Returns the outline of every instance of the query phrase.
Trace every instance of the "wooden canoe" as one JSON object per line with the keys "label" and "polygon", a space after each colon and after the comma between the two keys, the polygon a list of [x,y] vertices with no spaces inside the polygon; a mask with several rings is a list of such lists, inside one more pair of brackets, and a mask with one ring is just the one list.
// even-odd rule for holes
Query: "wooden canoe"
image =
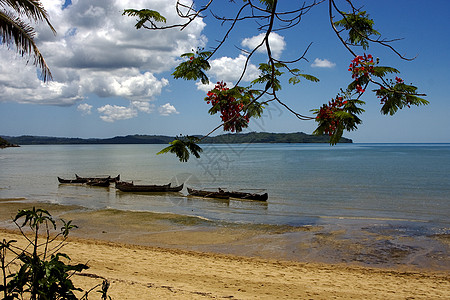
{"label": "wooden canoe", "polygon": [[92,186],[105,187],[109,187],[110,185],[110,181],[109,179],[105,180],[93,179],[95,180],[90,180],[86,182],[87,185]]}
{"label": "wooden canoe", "polygon": [[76,174],[75,173],[76,179],[90,181],[97,180],[104,181],[108,180],[110,182],[116,182],[120,181],[120,174],[115,177],[107,176],[109,177],[81,177]]}
{"label": "wooden canoe", "polygon": [[169,184],[161,185],[136,185],[132,182],[126,182],[120,181],[115,183],[115,187],[119,190],[123,192],[178,192],[182,190],[183,188],[183,184],[176,186],[172,187],[170,183]]}
{"label": "wooden canoe", "polygon": [[268,193],[259,194],[257,193],[253,193],[234,191],[230,191],[232,192],[226,192],[228,193],[230,198],[234,198],[246,200],[265,201],[267,201],[268,197]]}
{"label": "wooden canoe", "polygon": [[229,192],[219,188],[215,191],[199,190],[188,188],[187,190],[190,195],[211,198],[217,198],[224,199],[233,198],[245,200],[267,201],[268,197],[267,193],[260,194],[256,193],[252,193],[236,191],[231,191]]}
{"label": "wooden canoe", "polygon": [[211,191],[199,190],[193,189],[188,187],[187,190],[189,194],[189,195],[208,198],[228,199],[229,199],[229,195],[225,192],[219,189],[216,193],[216,191]]}
{"label": "wooden canoe", "polygon": [[84,179],[65,179],[58,177],[56,178],[58,178],[58,182],[64,184],[80,184],[87,183],[88,180]]}

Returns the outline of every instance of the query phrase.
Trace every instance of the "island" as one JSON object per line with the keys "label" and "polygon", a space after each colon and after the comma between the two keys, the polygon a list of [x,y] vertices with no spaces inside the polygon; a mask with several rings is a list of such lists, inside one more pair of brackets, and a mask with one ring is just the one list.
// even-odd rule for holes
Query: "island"
{"label": "island", "polygon": [[[66,144],[167,144],[175,139],[175,137],[162,135],[139,135],[118,136],[111,138],[78,138],[56,137],[35,136],[25,135],[16,137],[8,136],[1,136],[5,139],[14,144],[27,145]],[[329,143],[329,135],[317,136],[308,134],[301,132],[287,133],[248,132],[250,133],[226,134],[203,138],[200,143],[205,144],[230,144],[253,143]],[[351,139],[342,137],[339,142],[342,143],[352,143]],[[202,135],[194,135],[198,138],[202,138]]]}

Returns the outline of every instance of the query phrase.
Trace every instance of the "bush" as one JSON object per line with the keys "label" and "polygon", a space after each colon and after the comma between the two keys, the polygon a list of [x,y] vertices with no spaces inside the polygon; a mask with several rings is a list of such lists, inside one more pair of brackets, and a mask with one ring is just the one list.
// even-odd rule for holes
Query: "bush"
{"label": "bush", "polygon": [[[85,292],[80,288],[75,287],[71,279],[75,273],[88,269],[87,264],[69,264],[70,256],[59,252],[63,246],[69,234],[70,230],[77,227],[70,221],[61,220],[62,225],[58,233],[56,222],[47,210],[34,208],[30,210],[20,210],[13,220],[28,244],[25,248],[16,247],[15,240],[6,241],[4,238],[0,243],[0,260],[3,280],[0,284],[0,292],[5,300],[16,299],[25,299],[29,296],[30,300],[53,299],[78,299],[73,292],[77,291],[84,294],[81,299],[87,299],[90,292],[100,286],[100,291],[102,300],[111,299],[106,295],[110,283],[106,281]],[[12,264],[18,262],[18,271],[11,271]],[[27,235],[24,230],[28,226],[32,234]],[[12,255],[12,259],[7,260],[7,256]],[[41,231],[46,231],[41,237]],[[24,223],[19,224],[19,220]]]}

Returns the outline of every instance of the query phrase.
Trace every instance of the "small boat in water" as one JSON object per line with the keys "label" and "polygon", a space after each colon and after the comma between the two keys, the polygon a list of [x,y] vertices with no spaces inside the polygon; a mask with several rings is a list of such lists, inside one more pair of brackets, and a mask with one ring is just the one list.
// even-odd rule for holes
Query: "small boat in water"
{"label": "small boat in water", "polygon": [[220,189],[217,190],[219,191],[213,191],[199,190],[193,189],[188,187],[187,190],[189,194],[189,195],[207,198],[230,199],[229,198],[229,194],[224,191]]}
{"label": "small boat in water", "polygon": [[88,182],[88,180],[86,179],[80,178],[82,179],[65,179],[58,177],[58,182],[64,184],[83,184]]}
{"label": "small boat in water", "polygon": [[184,184],[177,186],[171,187],[171,183],[163,185],[136,185],[132,182],[127,182],[119,181],[115,183],[115,187],[119,190],[123,192],[178,192],[182,190],[184,185]]}
{"label": "small boat in water", "polygon": [[93,181],[97,180],[104,181],[108,180],[110,182],[116,182],[120,181],[120,174],[115,177],[112,178],[111,176],[105,177],[81,177],[76,174],[75,173],[76,179],[81,180],[86,180],[86,182],[89,181]]}
{"label": "small boat in water", "polygon": [[94,179],[92,180],[88,180],[86,183],[87,185],[92,186],[105,187],[109,187],[110,183],[110,181],[109,179],[103,180],[98,179]]}
{"label": "small boat in water", "polygon": [[193,196],[197,196],[211,198],[216,198],[225,199],[234,198],[244,200],[267,201],[269,195],[266,193],[261,194],[237,191],[224,191],[223,189],[219,188],[215,191],[198,190],[190,188],[187,188],[189,194]]}
{"label": "small boat in water", "polygon": [[267,201],[268,197],[268,193],[264,193],[262,194],[245,192],[235,191],[229,191],[231,192],[226,192],[228,193],[230,198],[234,198],[246,200],[265,201]]}

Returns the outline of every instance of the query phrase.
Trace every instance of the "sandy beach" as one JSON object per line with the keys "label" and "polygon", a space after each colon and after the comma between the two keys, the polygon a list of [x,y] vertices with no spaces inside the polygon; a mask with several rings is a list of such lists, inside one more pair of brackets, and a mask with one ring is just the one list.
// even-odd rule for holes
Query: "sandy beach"
{"label": "sandy beach", "polygon": [[[76,285],[86,290],[107,279],[111,284],[109,295],[114,299],[384,299],[450,299],[450,274],[446,271],[409,270],[405,268],[373,268],[344,264],[307,263],[278,259],[271,259],[178,249],[173,248],[139,245],[99,238],[100,234],[86,234],[90,227],[85,227],[72,237],[63,249],[72,259],[72,263],[87,263],[89,269],[73,277]],[[190,241],[192,249],[209,239],[221,239],[220,244],[241,237],[236,230],[186,230],[181,226],[179,231],[162,216],[160,220],[154,220],[150,222],[154,231],[153,244],[157,245],[157,237],[166,236],[163,232],[172,232],[169,238],[173,240]],[[21,240],[17,232],[12,229],[8,222],[20,206],[26,208],[31,205],[18,202],[2,201],[0,205],[0,220],[3,228],[0,232],[1,239],[9,239]],[[54,205],[43,205],[55,216],[70,217],[76,221],[79,214],[81,223],[86,225],[81,214],[74,213],[73,208]],[[252,238],[256,233],[246,230],[244,238]],[[159,243],[167,245],[170,240],[163,240]],[[96,295],[89,297],[95,299]]]}

